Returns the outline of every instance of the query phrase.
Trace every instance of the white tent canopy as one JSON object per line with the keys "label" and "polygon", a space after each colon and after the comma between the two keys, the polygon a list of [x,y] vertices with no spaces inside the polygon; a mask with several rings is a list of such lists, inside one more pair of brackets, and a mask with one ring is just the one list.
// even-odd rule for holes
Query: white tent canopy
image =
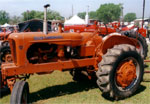
{"label": "white tent canopy", "polygon": [[72,18],[66,21],[65,21],[64,25],[79,25],[86,24],[85,21],[78,16],[76,15],[75,14]]}
{"label": "white tent canopy", "polygon": [[1,25],[1,27],[7,27],[11,26],[7,23],[3,24],[5,25]]}

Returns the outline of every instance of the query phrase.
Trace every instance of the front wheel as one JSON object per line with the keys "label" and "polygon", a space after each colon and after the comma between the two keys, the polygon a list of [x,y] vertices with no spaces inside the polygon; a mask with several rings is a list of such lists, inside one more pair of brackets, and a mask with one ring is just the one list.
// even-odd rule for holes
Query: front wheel
{"label": "front wheel", "polygon": [[27,82],[21,80],[17,82],[16,82],[13,88],[12,94],[11,95],[10,104],[28,104],[29,102],[29,87]]}
{"label": "front wheel", "polygon": [[135,47],[131,45],[125,44],[121,44],[123,45],[117,45],[113,47],[114,48],[108,50],[106,54],[104,55],[102,60],[99,64],[99,69],[96,74],[98,79],[97,78],[97,83],[99,87],[103,94],[106,94],[116,99],[116,100],[125,98],[131,96],[138,88],[139,87],[143,77],[143,72],[144,68],[143,65],[143,61],[139,53],[137,52]]}

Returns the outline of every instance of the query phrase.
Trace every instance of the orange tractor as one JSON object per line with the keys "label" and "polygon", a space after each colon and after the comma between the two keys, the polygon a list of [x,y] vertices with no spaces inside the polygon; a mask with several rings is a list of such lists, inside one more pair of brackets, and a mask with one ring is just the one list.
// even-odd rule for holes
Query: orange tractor
{"label": "orange tractor", "polygon": [[77,33],[86,32],[94,32],[98,27],[100,31],[99,32],[98,31],[99,35],[105,36],[111,33],[117,32],[116,31],[117,28],[113,27],[107,27],[106,25],[102,26],[103,25],[98,25],[98,23],[96,20],[95,22],[88,24],[84,25],[86,24],[82,25],[65,25],[64,27],[64,31],[69,32],[79,32]]}
{"label": "orange tractor", "polygon": [[124,26],[120,25],[120,22],[114,22],[107,24],[103,24],[99,23],[96,19],[93,23],[93,20],[92,22],[88,24],[76,25],[65,25],[64,27],[64,31],[71,32],[80,32],[78,33],[83,32],[94,32],[98,27],[100,31],[99,32],[98,31],[99,35],[105,36],[111,33],[118,32],[129,31],[133,30],[132,31],[135,29],[137,29],[136,31],[144,37],[146,38],[147,36],[147,32],[146,32],[147,30],[142,27],[140,28],[137,26],[131,24],[131,25]]}
{"label": "orange tractor", "polygon": [[[143,58],[141,57],[139,48],[140,46],[139,42],[135,39],[124,36],[120,34],[115,34],[109,35],[104,38],[98,35],[98,31],[93,32],[74,33],[70,33],[62,32],[62,28],[60,24],[59,28],[59,32],[50,32],[48,33],[47,29],[46,14],[45,14],[43,34],[42,32],[30,32],[14,33],[10,35],[8,39],[10,44],[12,59],[13,57],[13,63],[2,63],[1,67],[0,76],[0,87],[2,88],[7,84],[11,91],[11,96],[10,103],[13,104],[29,103],[29,88],[28,84],[25,80],[32,74],[51,74],[54,70],[65,71],[70,71],[71,75],[72,75],[74,80],[78,81],[82,81],[85,79],[92,80],[96,79],[97,84],[102,92],[103,94],[107,94],[111,97],[117,99],[122,99],[130,96],[137,91],[138,87],[139,87],[143,77],[144,66],[143,65]],[[45,13],[49,5],[45,5]]]}

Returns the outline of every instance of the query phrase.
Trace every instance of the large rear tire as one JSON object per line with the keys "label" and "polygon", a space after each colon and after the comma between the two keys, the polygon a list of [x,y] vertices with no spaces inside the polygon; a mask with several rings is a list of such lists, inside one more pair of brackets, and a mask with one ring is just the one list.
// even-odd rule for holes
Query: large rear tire
{"label": "large rear tire", "polygon": [[13,88],[13,89],[10,100],[10,104],[28,104],[29,102],[29,87],[27,82],[21,80],[17,82],[16,82]]}
{"label": "large rear tire", "polygon": [[143,65],[143,61],[140,55],[137,51],[135,47],[131,45],[125,44],[121,44],[123,45],[117,45],[107,51],[107,52],[103,57],[102,61],[98,64],[99,68],[99,69],[96,73],[97,78],[97,83],[100,89],[104,95],[108,95],[111,97],[116,99],[116,100],[125,98],[131,96],[138,88],[139,87],[143,77],[143,72],[144,68]]}
{"label": "large rear tire", "polygon": [[140,50],[139,48],[140,51],[140,55],[141,53],[142,58],[146,59],[148,51],[148,46],[146,40],[147,39],[140,34],[135,33],[137,32],[132,31],[128,33],[125,33],[125,35],[131,38],[132,38],[136,39],[136,37],[140,45]]}

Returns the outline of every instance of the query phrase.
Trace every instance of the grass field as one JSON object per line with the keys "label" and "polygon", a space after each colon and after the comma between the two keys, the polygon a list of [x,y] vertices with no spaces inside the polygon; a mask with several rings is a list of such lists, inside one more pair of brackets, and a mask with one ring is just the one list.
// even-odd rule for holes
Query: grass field
{"label": "grass field", "polygon": [[[140,87],[136,93],[132,96],[126,99],[117,101],[103,97],[102,94],[97,86],[91,83],[79,83],[75,82],[72,80],[72,76],[68,73],[70,72],[62,72],[56,71],[49,75],[34,75],[28,80],[30,88],[30,102],[34,104],[150,104],[150,74],[146,74],[145,73],[143,82],[142,82]],[[0,104],[9,104],[10,98],[10,94],[7,95],[0,98]],[[150,63],[149,66],[146,70],[149,70],[150,68]],[[150,56],[150,51],[149,53],[148,60]]]}

